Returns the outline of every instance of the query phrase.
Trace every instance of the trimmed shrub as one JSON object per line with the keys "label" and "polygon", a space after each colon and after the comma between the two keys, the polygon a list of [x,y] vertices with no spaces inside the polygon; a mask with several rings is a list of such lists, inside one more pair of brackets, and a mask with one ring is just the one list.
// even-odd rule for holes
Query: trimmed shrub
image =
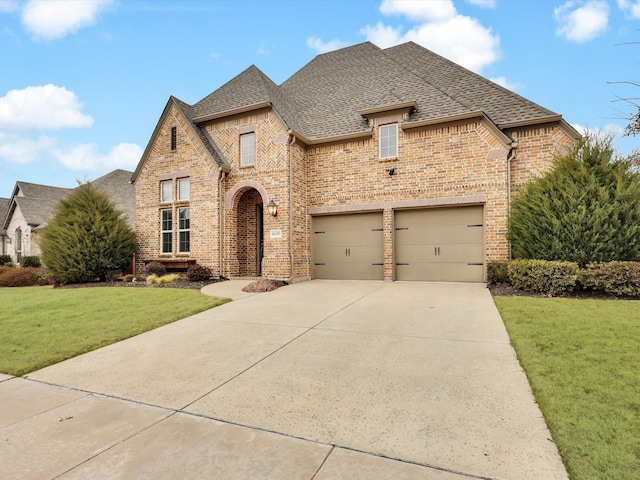
{"label": "trimmed shrub", "polygon": [[504,283],[509,283],[508,266],[509,262],[503,261],[505,262],[490,262],[487,266],[487,278],[489,284]]}
{"label": "trimmed shrub", "polygon": [[38,285],[39,275],[38,269],[29,267],[23,268],[11,268],[0,275],[0,287],[22,287]]}
{"label": "trimmed shrub", "polygon": [[21,267],[25,267],[40,268],[41,266],[41,262],[39,257],[37,256],[23,256],[20,263]]}
{"label": "trimmed shrub", "polygon": [[11,256],[9,255],[0,255],[0,266],[4,266],[6,264],[11,264],[12,262]]}
{"label": "trimmed shrub", "polygon": [[608,262],[606,263],[591,263],[579,272],[578,280],[584,289],[589,289],[615,295],[624,296],[640,296],[640,262]]}
{"label": "trimmed shrub", "polygon": [[510,282],[515,288],[526,291],[553,295],[560,295],[575,290],[577,285],[578,271],[578,264],[573,262],[534,260],[512,260],[508,266],[508,274]]}
{"label": "trimmed shrub", "polygon": [[187,277],[189,281],[194,281],[194,282],[210,280],[212,276],[212,272],[210,268],[206,266],[198,264],[194,264],[189,267],[187,271]]}
{"label": "trimmed shrub", "polygon": [[148,275],[152,275],[161,276],[165,274],[166,274],[166,266],[158,262],[151,262],[145,266],[145,273]]}

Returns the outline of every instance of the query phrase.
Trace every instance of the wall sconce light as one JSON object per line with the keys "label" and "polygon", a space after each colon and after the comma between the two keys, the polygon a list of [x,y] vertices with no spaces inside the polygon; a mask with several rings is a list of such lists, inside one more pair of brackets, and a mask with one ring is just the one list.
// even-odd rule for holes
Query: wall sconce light
{"label": "wall sconce light", "polygon": [[386,169],[386,172],[391,176],[395,175],[395,170],[397,169],[393,168],[390,168]]}
{"label": "wall sconce light", "polygon": [[275,203],[273,199],[268,203],[267,208],[267,210],[269,214],[275,217],[277,216],[278,205]]}

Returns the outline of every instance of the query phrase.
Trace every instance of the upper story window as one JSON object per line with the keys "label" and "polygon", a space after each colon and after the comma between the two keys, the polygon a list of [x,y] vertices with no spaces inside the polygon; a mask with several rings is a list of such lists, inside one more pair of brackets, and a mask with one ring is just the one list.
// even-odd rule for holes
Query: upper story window
{"label": "upper story window", "polygon": [[397,148],[398,144],[397,139],[398,133],[397,128],[397,124],[391,124],[389,125],[384,125],[379,127],[379,154],[380,158],[386,158],[397,157]]}
{"label": "upper story window", "polygon": [[178,200],[183,201],[189,200],[190,196],[190,178],[183,178],[177,180],[178,186]]}
{"label": "upper story window", "polygon": [[175,127],[171,127],[171,150],[176,150],[177,148],[177,127],[173,126]]}
{"label": "upper story window", "polygon": [[171,202],[173,199],[173,183],[172,179],[167,181],[163,181],[160,183],[161,189],[161,202]]}
{"label": "upper story window", "polygon": [[255,164],[255,148],[256,146],[255,133],[248,133],[240,136],[241,150],[241,166],[247,166]]}

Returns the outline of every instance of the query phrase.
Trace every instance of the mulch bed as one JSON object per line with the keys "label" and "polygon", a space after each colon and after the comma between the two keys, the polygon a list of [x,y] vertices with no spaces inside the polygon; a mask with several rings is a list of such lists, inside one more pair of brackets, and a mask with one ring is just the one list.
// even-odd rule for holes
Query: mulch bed
{"label": "mulch bed", "polygon": [[180,278],[173,282],[161,284],[150,284],[143,280],[135,282],[112,281],[98,282],[100,281],[57,286],[56,288],[76,288],[99,287],[115,287],[138,288],[167,288],[190,289],[201,289],[202,287],[224,280],[217,280],[213,279],[208,281],[200,282],[194,282],[184,278]]}

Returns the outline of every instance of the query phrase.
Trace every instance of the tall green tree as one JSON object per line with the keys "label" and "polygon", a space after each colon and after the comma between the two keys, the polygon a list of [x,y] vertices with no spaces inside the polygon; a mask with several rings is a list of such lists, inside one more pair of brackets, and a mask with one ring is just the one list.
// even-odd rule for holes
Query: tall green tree
{"label": "tall green tree", "polygon": [[42,260],[60,283],[77,283],[96,280],[104,280],[108,272],[121,270],[131,263],[136,246],[135,233],[128,224],[122,212],[117,210],[106,194],[97,190],[91,183],[85,183],[80,185],[57,205],[52,218],[43,232],[40,242]]}
{"label": "tall green tree", "polygon": [[597,136],[589,134],[572,150],[556,158],[553,169],[547,174],[528,183],[514,198],[509,223],[508,238],[512,244],[512,253],[515,258],[574,261],[583,266],[589,262],[622,261],[640,261],[640,174],[634,172],[632,159],[615,155],[612,136]]}

